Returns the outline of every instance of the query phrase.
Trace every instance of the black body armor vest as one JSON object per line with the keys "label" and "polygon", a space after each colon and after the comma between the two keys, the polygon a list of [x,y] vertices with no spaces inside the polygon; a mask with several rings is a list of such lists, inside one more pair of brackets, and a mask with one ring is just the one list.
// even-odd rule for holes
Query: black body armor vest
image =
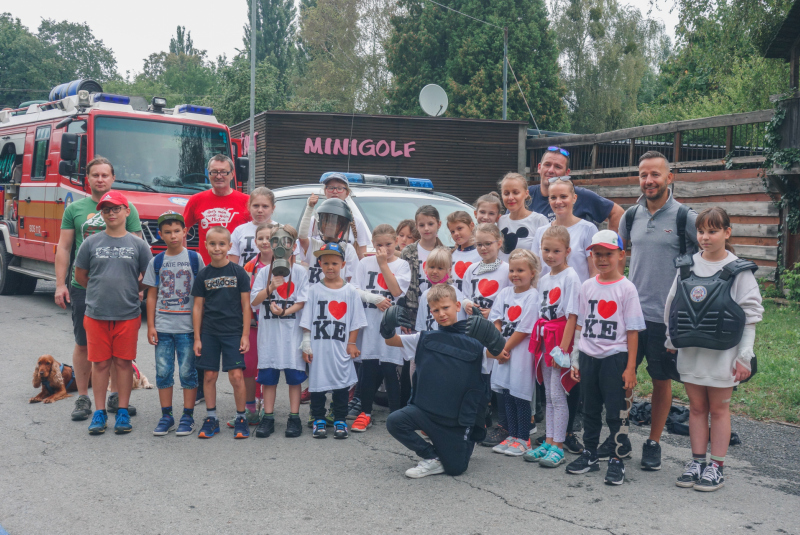
{"label": "black body armor vest", "polygon": [[738,259],[725,265],[720,271],[709,277],[700,277],[689,270],[687,265],[682,267],[677,286],[676,294],[671,304],[669,315],[669,335],[675,348],[698,347],[716,350],[727,350],[739,344],[744,329],[746,317],[742,308],[731,296],[731,288],[736,275],[746,270],[757,271],[757,266],[753,261]]}

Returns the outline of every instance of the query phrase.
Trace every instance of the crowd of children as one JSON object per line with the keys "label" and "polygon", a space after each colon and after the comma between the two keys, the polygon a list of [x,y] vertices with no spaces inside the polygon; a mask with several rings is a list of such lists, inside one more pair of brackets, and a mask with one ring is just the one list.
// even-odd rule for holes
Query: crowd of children
{"label": "crowd of children", "polygon": [[[443,221],[434,206],[420,206],[414,220],[376,225],[371,233],[373,255],[362,254],[366,225],[353,226],[353,243],[323,241],[315,236],[314,209],[318,198],[312,195],[296,229],[271,220],[276,201],[269,188],[256,188],[249,196],[250,221],[230,232],[219,225],[208,228],[203,245],[210,263],[185,247],[186,226],[182,215],[168,211],[157,220],[167,250],[153,258],[144,243],[124,230],[129,203],[119,191],[106,194],[97,205],[107,229],[85,240],[76,257],[76,280],[87,288],[86,323],[96,396],[104,396],[110,367],[126,370],[135,356],[139,288],[147,291],[147,341],[155,347],[156,375],[162,414],[153,435],[191,435],[195,429],[194,407],[200,369],[207,413],[197,436],[207,440],[220,432],[215,390],[220,368],[228,374],[237,413],[228,423],[237,439],[249,438],[251,425],[260,439],[275,433],[275,403],[281,371],[287,386],[290,408],[284,436],[300,437],[301,384],[309,383],[312,436],[346,439],[349,431],[363,433],[374,425],[373,411],[377,390],[384,383],[390,413],[407,404],[414,352],[406,335],[439,330],[478,315],[493,323],[506,342],[500,354],[483,353],[481,371],[492,392],[491,409],[503,433],[491,451],[551,468],[566,463],[565,450],[580,455],[565,467],[571,475],[599,470],[599,459],[609,458],[605,483],[622,484],[625,477],[624,458],[630,454],[626,416],[631,404],[625,393],[635,386],[638,333],[645,325],[636,287],[624,275],[626,251],[619,235],[574,216],[575,189],[568,177],[549,178],[549,201],[555,220],[530,211],[527,180],[521,174],[509,173],[499,183],[500,196],[493,192],[478,198],[473,215],[460,210],[447,215],[444,222],[455,245],[446,248],[438,238]],[[745,270],[737,279],[730,297],[744,310],[747,325],[739,343],[719,351],[680,344],[678,366],[691,402],[692,459],[676,484],[701,490],[719,489],[730,427],[728,405],[731,389],[750,374],[755,323],[761,320],[760,296],[751,271]],[[694,256],[694,275],[708,278],[736,258],[729,247],[730,219],[717,207],[697,216],[697,233],[701,251]],[[411,321],[392,339],[380,331],[384,312],[396,304]],[[531,440],[536,389],[543,389],[547,429],[540,441]],[[580,387],[585,445],[567,447]],[[124,434],[132,429],[126,408],[130,394],[122,380],[115,432]],[[350,190],[345,178],[333,175],[325,178],[327,197],[346,200]],[[183,393],[183,410],[176,429],[172,406],[175,360]],[[445,471],[430,455],[406,474],[415,478]],[[88,429],[94,435],[106,429],[106,411],[97,410]],[[669,296],[670,304],[682,294],[679,276]],[[600,444],[603,410],[610,437]],[[705,461],[711,413],[711,462]],[[326,411],[326,393],[331,393],[330,411]]]}

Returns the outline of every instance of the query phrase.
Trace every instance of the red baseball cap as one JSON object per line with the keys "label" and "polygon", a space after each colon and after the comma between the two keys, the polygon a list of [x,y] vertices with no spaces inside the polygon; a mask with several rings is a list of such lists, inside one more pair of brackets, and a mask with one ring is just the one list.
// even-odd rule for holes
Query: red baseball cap
{"label": "red baseball cap", "polygon": [[104,206],[119,206],[121,205],[127,207],[129,206],[127,198],[118,190],[111,190],[103,195],[101,199],[97,204],[96,209],[99,210]]}

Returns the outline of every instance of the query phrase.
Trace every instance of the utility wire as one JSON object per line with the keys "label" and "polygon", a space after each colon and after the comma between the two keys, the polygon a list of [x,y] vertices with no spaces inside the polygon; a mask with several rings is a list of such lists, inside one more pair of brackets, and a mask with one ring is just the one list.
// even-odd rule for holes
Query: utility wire
{"label": "utility wire", "polygon": [[438,6],[474,20],[494,27],[503,30],[503,28],[494,24],[482,20],[467,14],[466,14],[448,6],[441,4],[433,0],[425,0]]}
{"label": "utility wire", "polygon": [[541,135],[541,131],[539,129],[528,103],[523,91],[520,85],[514,72],[513,67],[512,68],[509,60],[508,65],[511,71],[523,99],[536,128],[539,135]]}

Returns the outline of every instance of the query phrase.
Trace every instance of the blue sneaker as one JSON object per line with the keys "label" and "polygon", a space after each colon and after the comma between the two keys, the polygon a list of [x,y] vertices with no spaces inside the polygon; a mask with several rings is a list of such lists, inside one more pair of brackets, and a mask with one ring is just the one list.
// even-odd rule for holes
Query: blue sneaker
{"label": "blue sneaker", "polygon": [[176,436],[185,436],[190,435],[194,432],[195,426],[194,418],[184,413],[180,419],[178,427],[176,431]]}
{"label": "blue sneaker", "polygon": [[153,432],[153,435],[158,436],[162,436],[166,435],[175,428],[175,423],[174,418],[170,415],[163,415],[159,421]]}
{"label": "blue sneaker", "polygon": [[130,420],[130,416],[128,410],[123,408],[119,408],[116,414],[114,430],[115,434],[121,434],[128,433],[132,430],[132,426]]}
{"label": "blue sneaker", "polygon": [[94,435],[101,434],[105,432],[107,425],[107,415],[101,410],[96,410],[93,415],[89,428],[89,434]]}
{"label": "blue sneaker", "polygon": [[325,419],[318,419],[313,422],[313,429],[312,434],[313,438],[321,438],[323,439],[327,437],[327,433],[326,428],[327,423]]}
{"label": "blue sneaker", "polygon": [[217,418],[207,417],[204,422],[202,427],[198,435],[198,438],[210,438],[219,433],[220,433],[219,421]]}
{"label": "blue sneaker", "polygon": [[345,421],[334,421],[334,439],[347,439],[349,435],[347,426]]}
{"label": "blue sneaker", "polygon": [[249,426],[248,422],[246,418],[239,415],[235,420],[234,425],[234,438],[238,439],[242,439],[249,438],[250,435],[249,430]]}

